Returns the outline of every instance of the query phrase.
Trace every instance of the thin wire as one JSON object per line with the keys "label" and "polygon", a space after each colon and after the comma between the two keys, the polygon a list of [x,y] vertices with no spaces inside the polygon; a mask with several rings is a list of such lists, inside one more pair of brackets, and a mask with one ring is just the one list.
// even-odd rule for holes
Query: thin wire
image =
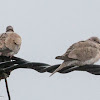
{"label": "thin wire", "polygon": [[7,92],[8,98],[10,100],[11,100],[10,93],[9,91],[7,79],[5,77],[5,83]]}

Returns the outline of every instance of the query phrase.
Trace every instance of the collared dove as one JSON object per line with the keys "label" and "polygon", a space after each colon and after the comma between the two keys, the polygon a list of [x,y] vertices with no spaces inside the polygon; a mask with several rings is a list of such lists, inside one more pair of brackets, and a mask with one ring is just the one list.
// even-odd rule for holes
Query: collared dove
{"label": "collared dove", "polygon": [[80,41],[76,43],[71,46],[70,47],[66,52],[66,53],[61,56],[57,56],[56,59],[60,59],[65,61],[49,76],[51,76],[58,71],[65,67],[70,66],[81,66],[90,64],[94,64],[96,62],[100,59],[100,39],[96,37],[92,37],[84,41]]}
{"label": "collared dove", "polygon": [[0,55],[3,56],[10,56],[11,57],[15,54],[17,54],[20,48],[21,44],[21,37],[17,34],[15,33],[12,26],[8,26],[6,29],[6,32],[1,34],[0,35]]}

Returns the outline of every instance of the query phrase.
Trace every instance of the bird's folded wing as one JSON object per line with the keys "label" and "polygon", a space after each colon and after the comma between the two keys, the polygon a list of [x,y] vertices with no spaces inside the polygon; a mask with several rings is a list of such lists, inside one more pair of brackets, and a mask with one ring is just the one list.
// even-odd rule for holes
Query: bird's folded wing
{"label": "bird's folded wing", "polygon": [[76,43],[75,43],[68,48],[66,52],[62,55],[61,56],[57,56],[56,59],[67,60],[67,61],[71,59],[67,57],[69,56],[68,55],[73,49],[78,48],[84,45],[85,45],[85,41],[80,41]]}
{"label": "bird's folded wing", "polygon": [[69,47],[65,54],[65,55],[69,53],[73,50],[77,48],[92,47],[97,48],[97,45],[94,43],[90,41],[80,41],[76,43],[75,43],[71,46]]}
{"label": "bird's folded wing", "polygon": [[89,59],[95,58],[98,54],[99,50],[97,48],[91,47],[83,47],[85,48],[81,47],[83,48],[76,48],[71,51],[67,56],[70,58],[75,59],[82,61],[91,60]]}
{"label": "bird's folded wing", "polygon": [[[68,56],[69,54],[72,55],[72,52],[75,52],[78,51],[79,53],[80,49],[82,49],[81,52],[83,52],[84,51],[83,48],[85,48],[87,50],[88,47],[90,47],[90,48],[94,48],[93,51],[94,49],[97,48],[97,45],[94,43],[93,42],[91,43],[91,41],[79,41],[79,42],[73,44],[72,46],[69,47],[68,50],[61,56],[56,57],[56,59],[62,59],[62,60],[67,60],[68,61],[68,60],[76,59],[77,57],[75,57],[75,54],[74,57],[71,56],[72,57]],[[83,51],[82,50],[83,50]],[[71,53],[71,54],[70,53]]]}
{"label": "bird's folded wing", "polygon": [[7,34],[5,33],[1,34],[0,35],[0,52],[10,52],[11,50],[5,46],[5,39],[7,38]]}

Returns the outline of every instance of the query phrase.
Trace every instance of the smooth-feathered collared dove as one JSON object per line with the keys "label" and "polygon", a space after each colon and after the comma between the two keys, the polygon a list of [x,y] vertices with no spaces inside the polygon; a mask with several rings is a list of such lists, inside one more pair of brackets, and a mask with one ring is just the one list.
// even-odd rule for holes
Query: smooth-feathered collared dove
{"label": "smooth-feathered collared dove", "polygon": [[66,52],[66,53],[61,56],[57,56],[56,59],[60,59],[65,61],[49,76],[51,76],[58,71],[65,67],[70,66],[81,66],[90,64],[94,64],[96,62],[100,59],[100,39],[96,37],[93,37],[89,38],[90,39],[84,41],[80,41],[76,43],[71,46],[70,47]]}
{"label": "smooth-feathered collared dove", "polygon": [[0,35],[0,55],[3,56],[10,56],[11,57],[15,54],[17,54],[20,48],[21,44],[21,37],[16,33],[14,31],[12,26],[8,26],[6,29],[6,32],[1,34]]}

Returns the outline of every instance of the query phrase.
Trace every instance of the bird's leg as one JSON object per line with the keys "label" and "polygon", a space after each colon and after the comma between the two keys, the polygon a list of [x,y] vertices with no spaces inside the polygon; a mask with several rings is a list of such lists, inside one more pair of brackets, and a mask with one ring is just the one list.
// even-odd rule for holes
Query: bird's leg
{"label": "bird's leg", "polygon": [[2,52],[0,52],[0,57],[2,54]]}
{"label": "bird's leg", "polygon": [[9,53],[8,52],[7,57],[10,57],[10,60],[13,56],[13,54]]}
{"label": "bird's leg", "polygon": [[10,60],[13,56],[14,55],[10,55]]}

